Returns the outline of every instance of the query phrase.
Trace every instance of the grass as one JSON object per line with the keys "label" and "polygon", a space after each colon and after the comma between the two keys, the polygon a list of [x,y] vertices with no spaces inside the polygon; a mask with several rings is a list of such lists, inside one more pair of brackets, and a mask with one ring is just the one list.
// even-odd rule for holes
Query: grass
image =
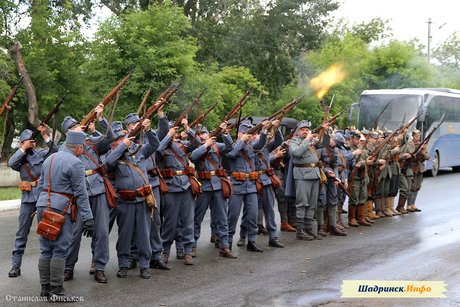
{"label": "grass", "polygon": [[3,188],[4,187],[0,188],[0,201],[5,200],[20,199],[22,195],[22,192],[16,187],[9,187]]}

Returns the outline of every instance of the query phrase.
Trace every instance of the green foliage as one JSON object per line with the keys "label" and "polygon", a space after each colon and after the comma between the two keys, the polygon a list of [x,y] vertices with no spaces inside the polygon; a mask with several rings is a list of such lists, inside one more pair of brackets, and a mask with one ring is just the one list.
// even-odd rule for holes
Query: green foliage
{"label": "green foliage", "polygon": [[132,68],[136,68],[136,71],[123,89],[123,95],[120,99],[117,109],[117,117],[123,116],[128,113],[135,111],[149,85],[153,80],[153,97],[157,97],[173,81],[181,76],[189,76],[193,70],[195,53],[197,49],[195,41],[187,32],[191,26],[188,20],[182,13],[180,8],[171,5],[155,6],[145,11],[129,12],[118,17],[112,17],[101,25],[92,44],[92,56],[89,62],[85,65],[84,70],[90,81],[90,89],[96,97],[103,97]]}

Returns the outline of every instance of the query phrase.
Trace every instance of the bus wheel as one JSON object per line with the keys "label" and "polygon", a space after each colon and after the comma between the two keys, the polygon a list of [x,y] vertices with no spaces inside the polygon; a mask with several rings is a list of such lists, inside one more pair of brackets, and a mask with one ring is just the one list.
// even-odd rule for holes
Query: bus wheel
{"label": "bus wheel", "polygon": [[455,172],[460,172],[460,166],[456,166],[452,167],[452,170]]}
{"label": "bus wheel", "polygon": [[436,151],[434,157],[432,161],[432,164],[431,175],[434,177],[438,175],[440,162],[439,157],[439,153],[440,152]]}

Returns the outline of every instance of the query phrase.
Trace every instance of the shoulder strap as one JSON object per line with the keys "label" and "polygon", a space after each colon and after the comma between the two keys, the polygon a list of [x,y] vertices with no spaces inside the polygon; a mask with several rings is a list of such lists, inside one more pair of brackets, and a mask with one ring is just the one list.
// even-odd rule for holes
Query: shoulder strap
{"label": "shoulder strap", "polygon": [[185,167],[187,167],[187,165],[181,158],[172,148],[173,147],[168,147],[166,150],[173,154],[178,161]]}
{"label": "shoulder strap", "polygon": [[127,160],[121,160],[124,162],[130,167],[137,171],[141,176],[143,179],[145,183],[145,184],[149,184],[149,182],[141,169],[129,161]]}
{"label": "shoulder strap", "polygon": [[343,155],[341,151],[339,149],[338,151],[338,155],[340,158],[344,167],[345,167],[347,166],[345,157]]}
{"label": "shoulder strap", "polygon": [[267,169],[270,169],[270,166],[267,160],[264,158],[263,153],[259,152],[258,155],[261,160],[262,160],[265,165],[266,165]]}
{"label": "shoulder strap", "polygon": [[51,170],[53,161],[55,156],[53,155],[51,158],[49,167],[48,172],[48,183],[47,196],[48,196],[47,203],[47,207],[49,211],[50,209],[50,205],[51,199],[50,201],[51,189]]}
{"label": "shoulder strap", "polygon": [[253,173],[255,171],[254,167],[251,162],[249,158],[247,156],[243,151],[240,151],[241,156],[242,156],[249,165]]}
{"label": "shoulder strap", "polygon": [[96,166],[97,167],[101,166],[99,165],[100,163],[95,160],[93,156],[86,151],[83,151],[83,154],[89,158]]}
{"label": "shoulder strap", "polygon": [[[86,140],[86,144],[93,149],[96,153],[97,154],[99,155],[97,148],[95,147],[93,143],[92,143],[88,140]],[[109,128],[110,129],[109,127],[107,130],[107,132]]]}
{"label": "shoulder strap", "polygon": [[317,154],[315,155],[319,158],[317,159],[320,159],[320,157],[315,147],[311,145],[312,146],[309,146],[310,151],[311,151],[315,154]]}
{"label": "shoulder strap", "polygon": [[27,161],[22,164],[22,165],[24,168],[24,169],[32,181],[35,181],[39,179],[33,175],[31,171]]}

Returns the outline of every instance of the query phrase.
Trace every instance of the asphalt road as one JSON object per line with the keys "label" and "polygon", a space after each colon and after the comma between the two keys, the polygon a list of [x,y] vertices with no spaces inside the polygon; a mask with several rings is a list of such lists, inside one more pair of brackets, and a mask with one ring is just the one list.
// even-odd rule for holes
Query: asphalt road
{"label": "asphalt road", "polygon": [[[186,266],[172,255],[170,261],[171,271],[152,270],[153,275],[151,280],[140,280],[138,270],[129,271],[127,280],[116,278],[117,264],[115,248],[116,232],[111,233],[111,258],[105,272],[110,282],[106,284],[97,284],[88,273],[90,262],[89,239],[84,238],[73,280],[64,284],[70,294],[81,296],[85,299],[78,305],[105,306],[310,306],[460,306],[460,300],[460,197],[459,188],[460,174],[445,173],[435,178],[425,178],[417,205],[424,211],[377,221],[373,227],[350,228],[348,237],[328,237],[320,241],[305,242],[295,240],[295,233],[281,233],[280,239],[287,247],[283,249],[268,248],[268,237],[259,236],[256,241],[265,248],[263,254],[250,253],[243,248],[233,247],[238,259],[225,259],[218,257],[218,252],[209,241],[209,217],[205,218],[202,239],[199,243],[198,255],[193,266]],[[36,296],[40,290],[37,265],[39,250],[35,221],[23,261],[22,275],[15,279],[6,277],[11,265],[11,251],[17,224],[17,211],[0,213],[0,306],[45,306],[49,303],[11,302],[12,296]],[[447,298],[429,299],[341,299],[342,280],[441,280],[447,283]]]}

